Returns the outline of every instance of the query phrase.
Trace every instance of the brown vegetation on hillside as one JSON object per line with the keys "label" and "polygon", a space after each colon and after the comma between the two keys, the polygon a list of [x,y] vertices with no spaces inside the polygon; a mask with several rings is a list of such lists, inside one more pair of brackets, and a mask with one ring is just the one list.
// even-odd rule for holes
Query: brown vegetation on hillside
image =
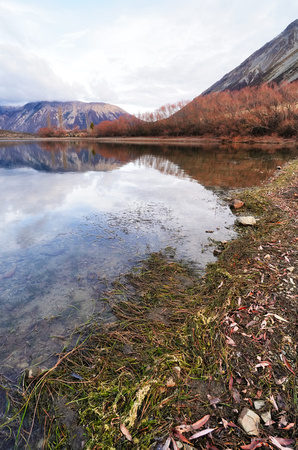
{"label": "brown vegetation on hillside", "polygon": [[[239,91],[225,91],[197,97],[191,103],[180,102],[176,104],[169,104],[161,107],[154,112],[141,114],[138,118],[130,115],[121,116],[118,120],[110,121],[104,121],[89,130],[88,136],[99,137],[176,136],[227,136],[231,137],[244,136],[258,137],[275,135],[284,138],[296,137],[298,133],[298,108],[297,104],[298,82],[279,85],[265,84],[255,87],[247,87]],[[41,129],[39,135],[44,136],[56,136],[55,130]]]}

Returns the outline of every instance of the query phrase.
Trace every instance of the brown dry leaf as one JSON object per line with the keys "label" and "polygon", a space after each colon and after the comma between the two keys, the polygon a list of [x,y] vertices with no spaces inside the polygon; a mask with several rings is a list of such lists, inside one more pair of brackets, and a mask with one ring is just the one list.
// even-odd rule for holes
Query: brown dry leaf
{"label": "brown dry leaf", "polygon": [[173,446],[173,450],[179,450],[177,445],[174,439],[171,437],[172,445]]}
{"label": "brown dry leaf", "polygon": [[206,424],[210,417],[210,415],[205,415],[205,416],[193,424],[191,426],[192,429],[195,430],[199,429],[201,427],[205,424]]}
{"label": "brown dry leaf", "polygon": [[240,446],[241,449],[244,450],[253,450],[255,449],[263,446],[263,443],[266,441],[263,439],[253,439],[250,444]]}
{"label": "brown dry leaf", "polygon": [[207,398],[208,398],[210,404],[215,406],[217,404],[221,402],[221,399],[217,397],[212,397],[211,395],[207,394]]}
{"label": "brown dry leaf", "polygon": [[274,398],[272,394],[269,398],[269,399],[272,404],[274,408],[274,409],[278,411],[278,407]]}
{"label": "brown dry leaf", "polygon": [[168,450],[170,448],[171,438],[172,437],[168,437],[162,449],[163,450]]}
{"label": "brown dry leaf", "polygon": [[254,320],[253,320],[251,321],[250,322],[246,324],[246,328],[250,328],[249,327],[254,325],[258,322]]}
{"label": "brown dry leaf", "polygon": [[283,450],[293,450],[292,447],[286,447],[280,444],[278,440],[278,438],[272,436],[268,437],[270,438],[271,443],[277,447],[278,449]]}
{"label": "brown dry leaf", "polygon": [[228,421],[226,419],[222,418],[222,422],[225,429],[228,427]]}
{"label": "brown dry leaf", "polygon": [[294,440],[292,439],[283,438],[275,437],[275,439],[280,443],[278,444],[285,445],[289,445],[294,443]]}
{"label": "brown dry leaf", "polygon": [[295,373],[291,366],[290,365],[288,361],[283,354],[282,358],[283,356],[283,361],[289,371],[294,375],[295,375]]}
{"label": "brown dry leaf", "polygon": [[285,428],[284,426],[283,430],[289,430],[289,429],[294,427],[296,425],[294,423],[289,423]]}
{"label": "brown dry leaf", "polygon": [[287,322],[289,321],[276,314],[272,313],[267,313],[266,316],[274,316],[277,320],[285,322],[289,323]]}
{"label": "brown dry leaf", "polygon": [[196,433],[189,438],[189,440],[197,439],[198,438],[205,435],[210,433],[216,429],[214,428],[209,428],[205,429],[197,433]]}
{"label": "brown dry leaf", "polygon": [[263,367],[271,366],[271,363],[268,361],[262,361],[255,366],[255,371],[257,371],[257,368],[260,367],[265,368]]}
{"label": "brown dry leaf", "polygon": [[126,428],[124,424],[120,423],[120,429],[121,431],[128,441],[132,441],[132,437],[130,433],[127,428]]}
{"label": "brown dry leaf", "polygon": [[229,380],[229,390],[231,390],[232,389],[234,380],[233,381],[233,377],[232,374]]}
{"label": "brown dry leaf", "polygon": [[232,346],[236,346],[236,344],[233,339],[232,339],[228,336],[226,336],[227,344],[228,344]]}
{"label": "brown dry leaf", "polygon": [[170,377],[166,382],[166,386],[169,387],[175,387],[176,385],[176,384],[172,377]]}
{"label": "brown dry leaf", "polygon": [[240,403],[241,399],[241,396],[238,390],[234,388],[232,388],[231,391],[232,396],[234,400],[236,403]]}
{"label": "brown dry leaf", "polygon": [[174,432],[174,436],[178,438],[183,442],[187,443],[191,445],[191,443],[182,435],[184,434],[181,434],[179,430],[175,429]]}
{"label": "brown dry leaf", "polygon": [[175,429],[175,433],[176,431],[179,433],[183,433],[196,430],[203,426],[205,424],[206,424],[210,417],[210,415],[205,415],[205,416],[191,425],[184,425],[176,426]]}

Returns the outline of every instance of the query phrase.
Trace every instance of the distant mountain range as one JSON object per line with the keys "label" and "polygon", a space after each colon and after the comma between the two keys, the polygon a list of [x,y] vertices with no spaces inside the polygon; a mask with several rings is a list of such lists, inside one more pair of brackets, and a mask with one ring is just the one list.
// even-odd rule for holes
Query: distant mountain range
{"label": "distant mountain range", "polygon": [[298,20],[294,20],[283,32],[259,49],[232,71],[228,73],[221,79],[202,93],[205,95],[214,92],[229,90],[239,90],[247,86],[252,86],[259,85],[266,82],[274,82],[279,84],[284,81],[292,82],[298,79]]}
{"label": "distant mountain range", "polygon": [[117,119],[121,116],[128,113],[119,107],[105,103],[86,103],[77,101],[61,102],[56,101],[52,102],[44,101],[29,103],[20,107],[0,106],[0,128],[3,129],[21,132],[36,133],[40,128],[49,126],[55,126],[59,127],[62,123],[64,129],[72,129],[76,127],[79,129],[86,129],[92,122],[96,125],[103,121],[107,120],[111,121]]}

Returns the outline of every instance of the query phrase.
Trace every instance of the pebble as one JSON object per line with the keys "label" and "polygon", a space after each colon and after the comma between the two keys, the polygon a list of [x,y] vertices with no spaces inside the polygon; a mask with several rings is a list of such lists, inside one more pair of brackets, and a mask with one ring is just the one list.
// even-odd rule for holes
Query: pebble
{"label": "pebble", "polygon": [[269,422],[271,419],[271,413],[270,411],[266,411],[260,414],[260,415],[262,419],[264,422],[265,423]]}
{"label": "pebble", "polygon": [[238,199],[234,199],[230,206],[230,207],[234,209],[238,209],[242,207],[244,204],[244,202]]}
{"label": "pebble", "polygon": [[246,433],[250,435],[257,436],[259,435],[259,431],[260,417],[253,411],[247,408],[244,408],[241,413],[238,419],[238,421],[239,425],[243,428]]}
{"label": "pebble", "polygon": [[257,223],[256,219],[252,216],[241,216],[243,217],[238,217],[237,220],[238,224],[244,225],[245,226],[251,226],[256,224]]}
{"label": "pebble", "polygon": [[262,408],[264,405],[265,407],[265,401],[261,400],[258,400],[254,401],[254,406],[256,410],[258,410]]}

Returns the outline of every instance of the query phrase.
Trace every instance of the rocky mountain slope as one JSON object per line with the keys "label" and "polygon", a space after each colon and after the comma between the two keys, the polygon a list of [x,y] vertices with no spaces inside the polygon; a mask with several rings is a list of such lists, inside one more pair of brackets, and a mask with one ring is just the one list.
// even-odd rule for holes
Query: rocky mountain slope
{"label": "rocky mountain slope", "polygon": [[244,87],[249,86],[258,85],[265,82],[274,82],[279,83],[283,81],[287,81],[291,82],[298,79],[298,20],[295,20],[279,35],[255,52],[241,64],[222,78],[203,93],[203,95],[215,92],[227,90],[238,90]]}
{"label": "rocky mountain slope", "polygon": [[59,127],[62,123],[64,129],[73,129],[76,127],[83,129],[90,126],[92,121],[95,125],[103,121],[108,120],[112,121],[127,113],[122,109],[113,105],[105,103],[86,103],[77,101],[69,102],[54,102],[43,101],[37,102],[29,103],[21,107],[14,107],[0,106],[0,129],[16,131],[21,132],[36,133],[40,128],[49,126],[55,126]]}

